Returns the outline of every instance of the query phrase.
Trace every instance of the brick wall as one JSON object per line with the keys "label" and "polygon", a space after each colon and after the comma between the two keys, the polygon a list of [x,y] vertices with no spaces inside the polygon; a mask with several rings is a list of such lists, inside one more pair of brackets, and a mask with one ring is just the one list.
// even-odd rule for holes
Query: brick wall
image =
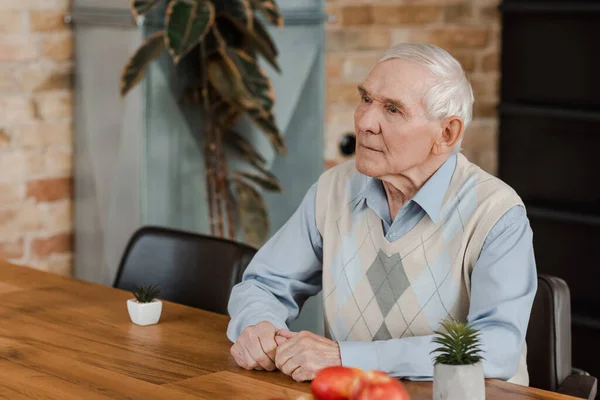
{"label": "brick wall", "polygon": [[72,134],[71,80],[73,68],[72,59],[72,33],[62,20],[69,6],[69,0],[0,0],[0,257],[46,270],[67,274],[71,273],[72,237]]}
{"label": "brick wall", "polygon": [[353,114],[358,98],[356,86],[367,74],[378,58],[390,45],[408,41],[428,42],[446,49],[460,61],[472,83],[475,96],[474,119],[466,134],[463,144],[463,154],[489,172],[495,173],[497,166],[497,121],[495,110],[498,101],[499,57],[499,15],[497,11],[498,0],[327,0],[327,12],[335,16],[335,20],[327,24],[327,96],[325,152],[326,166],[330,167],[344,160],[337,147],[341,136],[348,132],[354,132]]}

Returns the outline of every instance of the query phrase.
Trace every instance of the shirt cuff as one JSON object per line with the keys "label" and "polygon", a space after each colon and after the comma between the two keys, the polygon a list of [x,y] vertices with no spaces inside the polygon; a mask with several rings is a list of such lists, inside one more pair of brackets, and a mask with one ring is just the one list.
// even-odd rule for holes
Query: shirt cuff
{"label": "shirt cuff", "polygon": [[376,343],[370,342],[343,341],[338,343],[340,348],[340,351],[342,366],[358,368],[365,371],[372,370],[379,370],[379,364],[377,354]]}

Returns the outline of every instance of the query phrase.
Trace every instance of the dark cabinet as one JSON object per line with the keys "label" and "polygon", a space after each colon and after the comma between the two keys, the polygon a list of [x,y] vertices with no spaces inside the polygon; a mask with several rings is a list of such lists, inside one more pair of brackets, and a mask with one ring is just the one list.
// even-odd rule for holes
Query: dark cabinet
{"label": "dark cabinet", "polygon": [[600,179],[598,169],[600,154],[600,1],[554,0],[504,0],[500,8],[502,16],[501,87],[499,150],[499,177],[512,186],[525,201],[534,234],[534,245],[539,273],[556,275],[566,280],[571,290],[572,314],[573,365],[600,377],[600,366],[595,355],[600,354]]}

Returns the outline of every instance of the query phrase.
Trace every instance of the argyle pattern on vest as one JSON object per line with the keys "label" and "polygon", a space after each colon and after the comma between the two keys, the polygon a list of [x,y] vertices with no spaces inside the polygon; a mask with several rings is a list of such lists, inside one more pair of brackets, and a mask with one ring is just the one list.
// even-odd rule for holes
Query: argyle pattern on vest
{"label": "argyle pattern on vest", "polygon": [[317,225],[323,238],[323,291],[326,333],[332,339],[342,341],[371,341],[433,334],[446,316],[465,321],[469,310],[470,274],[489,230],[508,209],[522,202],[515,192],[506,184],[472,164],[463,156],[459,155],[454,173],[443,202],[439,219],[436,224],[426,215],[413,229],[400,239],[390,242],[385,237],[380,219],[359,195],[369,179],[356,171],[353,160],[325,172],[319,180],[317,194]]}

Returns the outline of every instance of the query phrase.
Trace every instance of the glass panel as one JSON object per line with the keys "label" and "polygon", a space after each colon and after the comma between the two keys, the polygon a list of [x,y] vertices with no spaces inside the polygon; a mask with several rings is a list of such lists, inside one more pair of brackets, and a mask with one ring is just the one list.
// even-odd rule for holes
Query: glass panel
{"label": "glass panel", "polygon": [[[207,204],[205,190],[205,174],[203,160],[203,142],[201,132],[202,123],[197,112],[190,107],[182,105],[179,100],[181,91],[174,73],[173,65],[169,55],[165,52],[159,60],[150,65],[145,82],[145,121],[146,127],[144,149],[144,173],[142,189],[143,205],[143,223],[170,227],[204,233],[209,233]],[[155,28],[147,28],[146,36],[155,32]]]}
{"label": "glass panel", "polygon": [[120,99],[118,85],[121,68],[140,42],[140,34],[134,29],[119,29],[99,26],[77,25],[76,34],[75,135],[75,222],[76,246],[75,257],[76,274],[77,278],[111,285],[123,250],[130,236],[140,223],[139,174],[140,141],[142,133],[141,114],[142,94],[140,88],[135,88],[124,101]]}
{"label": "glass panel", "polygon": [[[324,26],[317,19],[325,13],[323,0],[295,1],[287,0],[277,2],[285,15],[291,15],[299,9],[306,18],[300,23],[296,20],[280,29],[266,25],[279,50],[278,60],[282,71],[279,75],[265,63],[261,65],[272,80],[275,92],[275,118],[285,137],[288,154],[284,157],[277,156],[263,133],[244,118],[238,127],[267,159],[267,168],[278,176],[285,188],[282,194],[264,194],[271,222],[270,235],[274,234],[289,218],[298,207],[306,192],[323,171],[324,83]],[[200,119],[193,109],[183,108],[178,104],[179,92],[171,63],[166,55],[150,67],[146,84],[146,133],[144,151],[144,176],[142,190],[144,207],[143,220],[144,224],[157,224],[209,234],[208,211],[205,189],[205,172],[203,164],[203,144]],[[293,329],[308,329],[321,334],[323,330],[321,299],[319,295],[306,303],[299,320],[293,325]],[[155,27],[146,31],[146,36],[155,32]],[[199,127],[192,131],[189,126]]]}

